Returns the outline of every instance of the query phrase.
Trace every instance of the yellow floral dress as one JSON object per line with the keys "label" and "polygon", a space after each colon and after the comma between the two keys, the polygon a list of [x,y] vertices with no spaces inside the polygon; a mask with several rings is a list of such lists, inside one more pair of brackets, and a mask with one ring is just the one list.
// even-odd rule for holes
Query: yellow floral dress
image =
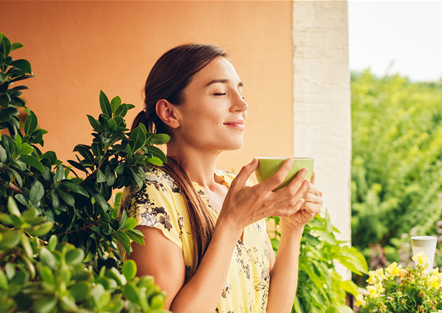
{"label": "yellow floral dress", "polygon": [[[124,209],[129,217],[134,217],[138,225],[143,225],[160,229],[164,235],[182,249],[187,273],[193,261],[193,243],[186,204],[177,184],[171,176],[161,169],[155,169],[147,174],[146,180],[141,190],[135,187],[125,189],[122,196],[118,215],[119,219]],[[220,295],[220,300],[215,311],[217,313],[257,313],[266,311],[270,280],[269,271],[269,250],[267,244],[267,238],[265,219],[245,227],[243,241],[238,240],[232,256],[229,270],[222,293]],[[219,215],[210,205],[206,194],[203,188],[194,182],[194,187],[205,203],[216,219]],[[229,187],[236,174],[216,169],[215,175],[223,179],[225,185]],[[118,248],[121,259],[125,261],[127,256],[125,251],[119,243]],[[249,180],[248,185],[253,185]]]}

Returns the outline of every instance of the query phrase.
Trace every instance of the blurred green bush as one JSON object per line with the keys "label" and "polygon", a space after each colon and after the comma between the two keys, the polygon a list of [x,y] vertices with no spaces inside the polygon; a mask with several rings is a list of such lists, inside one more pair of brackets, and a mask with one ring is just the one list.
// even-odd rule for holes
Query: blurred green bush
{"label": "blurred green bush", "polygon": [[352,244],[361,249],[366,257],[371,257],[370,268],[382,265],[382,254],[386,252],[386,257],[391,261],[406,261],[409,257],[409,235],[438,235],[441,227],[435,224],[442,219],[442,205],[441,201],[442,185],[442,81],[427,83],[411,82],[406,78],[396,75],[378,78],[368,70],[361,73],[352,72],[351,81],[352,135],[352,225]]}

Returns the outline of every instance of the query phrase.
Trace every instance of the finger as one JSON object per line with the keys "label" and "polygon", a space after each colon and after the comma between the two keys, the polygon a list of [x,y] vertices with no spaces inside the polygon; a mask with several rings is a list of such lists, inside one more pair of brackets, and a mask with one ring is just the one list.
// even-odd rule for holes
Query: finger
{"label": "finger", "polygon": [[[278,209],[287,208],[295,206],[298,201],[304,196],[307,189],[310,183],[308,180],[305,180],[297,191],[295,195],[294,196],[287,199],[285,199],[276,203],[273,207],[273,208]],[[276,195],[273,196],[276,197]]]}
{"label": "finger", "polygon": [[317,204],[322,204],[322,202],[323,202],[321,198],[313,194],[306,192],[302,198],[306,201],[305,202]]}
{"label": "finger", "polygon": [[315,195],[319,197],[322,197],[322,193],[316,186],[311,183],[308,188],[306,192],[306,193],[310,193]]}
{"label": "finger", "polygon": [[299,171],[296,177],[292,180],[288,186],[277,191],[273,194],[273,198],[282,200],[286,200],[295,197],[298,191],[305,180],[305,177],[308,171],[308,169],[304,168]]}
{"label": "finger", "polygon": [[245,186],[246,182],[254,171],[255,171],[258,165],[258,161],[254,158],[250,163],[242,167],[242,168],[235,178],[232,182],[231,184],[231,188],[234,188],[238,186]]}
{"label": "finger", "polygon": [[270,191],[282,184],[288,173],[293,163],[293,159],[292,158],[288,158],[288,159],[284,161],[283,165],[279,168],[277,172],[265,181],[263,183],[259,184],[261,190]]}
{"label": "finger", "polygon": [[301,210],[304,210],[304,212],[314,217],[315,216],[319,214],[321,210],[321,207],[315,204],[309,203],[305,203],[305,205],[301,206]]}
{"label": "finger", "polygon": [[312,184],[315,184],[315,171],[313,171],[312,174],[312,176],[310,180]]}
{"label": "finger", "polygon": [[303,204],[305,203],[303,199],[300,199],[294,206],[285,208],[274,209],[272,215],[272,216],[287,217],[288,217],[294,214],[299,211]]}

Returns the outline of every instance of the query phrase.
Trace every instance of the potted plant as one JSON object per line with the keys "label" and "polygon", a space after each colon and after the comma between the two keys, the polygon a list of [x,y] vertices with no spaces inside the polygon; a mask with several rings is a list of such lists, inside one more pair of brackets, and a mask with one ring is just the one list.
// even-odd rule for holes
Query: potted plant
{"label": "potted plant", "polygon": [[135,229],[135,220],[124,215],[120,220],[115,219],[119,200],[116,196],[114,207],[109,204],[113,190],[135,184],[142,186],[149,164],[161,165],[167,158],[155,145],[167,142],[169,137],[163,134],[157,135],[150,133],[141,125],[130,133],[126,127],[125,114],[135,106],[123,103],[118,96],[110,100],[102,91],[99,97],[102,112],[97,118],[87,115],[93,130],[93,141],[90,145],[80,144],[75,146],[76,160],[69,161],[69,167],[61,162],[54,151],[42,152],[44,129],[39,128],[37,116],[31,110],[23,124],[18,117],[20,108],[27,110],[25,100],[20,98],[27,87],[19,84],[24,80],[32,77],[31,66],[27,60],[14,60],[9,53],[23,46],[19,43],[12,43],[4,34],[0,33],[0,129],[2,133],[0,140],[0,312],[164,312],[165,294],[155,285],[152,276],[136,277],[136,264],[131,260],[122,265],[116,252],[116,240],[120,241],[129,254],[131,250],[130,240],[143,244],[143,235]]}

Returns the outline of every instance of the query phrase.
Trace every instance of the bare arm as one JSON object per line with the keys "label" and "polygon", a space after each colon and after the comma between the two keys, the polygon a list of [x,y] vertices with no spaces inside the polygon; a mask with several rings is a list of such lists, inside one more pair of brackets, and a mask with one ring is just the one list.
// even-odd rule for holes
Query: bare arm
{"label": "bare arm", "polygon": [[276,313],[291,312],[297,288],[299,263],[300,244],[304,226],[319,213],[323,202],[321,198],[322,194],[314,185],[315,179],[315,175],[313,172],[311,183],[303,197],[304,202],[300,209],[289,217],[281,219],[281,241],[278,250],[278,252],[270,278],[270,287],[267,311],[269,313]]}
{"label": "bare arm", "polygon": [[182,250],[174,243],[165,237],[159,229],[143,226],[137,226],[136,229],[140,230],[145,236],[145,246],[132,243],[133,251],[130,256],[138,265],[138,275],[151,275],[155,277],[155,281],[167,294],[165,309],[171,309],[174,313],[189,312],[213,312],[218,304],[229,268],[234,247],[241,234],[228,231],[218,224],[213,237],[197,271],[190,281],[183,287],[185,276],[185,264]]}

